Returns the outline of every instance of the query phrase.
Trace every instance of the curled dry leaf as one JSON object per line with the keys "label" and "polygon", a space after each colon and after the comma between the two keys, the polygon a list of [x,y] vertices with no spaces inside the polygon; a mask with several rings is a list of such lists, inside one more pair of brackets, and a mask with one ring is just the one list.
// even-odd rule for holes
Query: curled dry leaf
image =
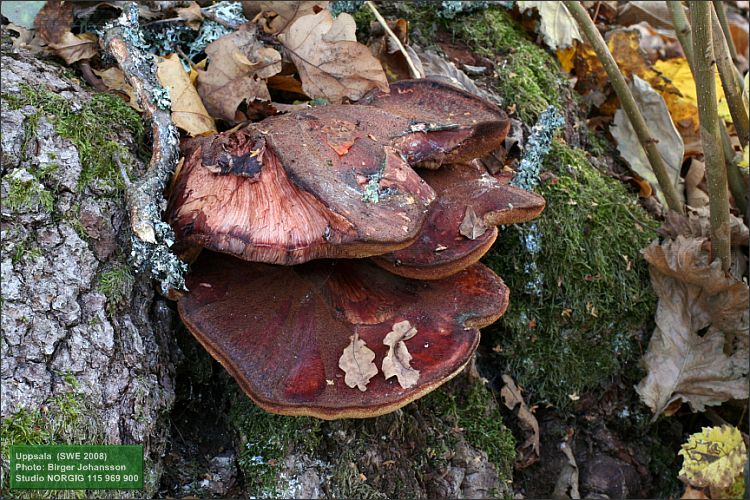
{"label": "curled dry leaf", "polygon": [[188,73],[184,71],[182,64],[176,54],[171,54],[157,60],[157,76],[161,84],[169,88],[171,101],[172,118],[176,126],[187,132],[190,136],[194,136],[217,133],[214,121],[209,115],[195,88],[191,83]]}
{"label": "curled dry leaf", "polygon": [[[641,398],[652,410],[656,417],[669,408],[676,409],[680,401],[688,402],[694,411],[704,411],[705,406],[717,405],[733,398],[747,398],[748,388],[748,285],[723,272],[719,261],[710,262],[705,239],[679,236],[660,245],[656,241],[642,252],[649,265],[652,285],[659,299],[655,321],[656,327],[643,360],[648,375],[635,387]],[[741,276],[743,270],[735,268],[733,272]]]}
{"label": "curled dry leaf", "polygon": [[[657,141],[657,148],[667,166],[670,179],[677,188],[681,182],[680,173],[683,158],[684,146],[683,140],[672,121],[667,105],[659,93],[646,81],[634,74],[630,87],[634,98],[644,116],[652,136]],[[618,150],[623,158],[634,172],[651,183],[661,203],[666,206],[666,201],[648,160],[635,132],[629,120],[622,109],[618,109],[614,117],[614,125],[610,130],[617,143]]]}
{"label": "curled dry leaf", "polygon": [[528,408],[519,389],[510,375],[504,374],[502,378],[505,384],[501,390],[501,397],[504,403],[509,410],[514,410],[518,405],[518,411],[517,415],[524,432],[527,436],[523,443],[520,444],[517,449],[516,468],[521,469],[528,467],[539,460],[540,452],[540,434],[538,421]]}
{"label": "curled dry leaf", "polygon": [[474,240],[480,237],[487,231],[488,227],[486,223],[477,215],[472,206],[467,206],[466,208],[464,217],[459,227],[460,234],[471,240]]}
{"label": "curled dry leaf", "polygon": [[243,1],[243,11],[247,19],[253,19],[260,14],[259,21],[265,32],[270,33],[275,33],[287,31],[290,26],[299,18],[303,16],[316,14],[328,7],[329,1],[289,0],[278,0],[274,1]]}
{"label": "curled dry leaf", "polygon": [[516,3],[520,11],[524,12],[530,9],[535,9],[539,12],[540,20],[538,28],[539,33],[543,36],[545,42],[552,50],[568,48],[572,46],[574,40],[583,41],[578,25],[563,2],[535,1],[518,1]]}
{"label": "curled dry leaf", "polygon": [[685,189],[687,201],[687,205],[694,208],[699,208],[708,206],[709,202],[709,198],[707,192],[699,187],[705,175],[705,164],[693,158],[690,166],[685,178]]}
{"label": "curled dry leaf", "polygon": [[[688,207],[688,212],[686,216],[671,211],[666,214],[664,223],[658,230],[659,234],[674,239],[679,235],[686,237],[705,238],[709,238],[710,234],[709,207],[694,208]],[[730,238],[732,246],[747,246],[750,241],[750,231],[741,218],[737,217],[730,213]]]}
{"label": "curled dry leaf", "polygon": [[281,71],[281,55],[274,49],[266,47],[258,41],[254,32],[247,30],[240,30],[219,38],[206,47],[209,63],[208,70],[198,70],[197,90],[211,116],[233,122],[238,107],[244,99],[249,103],[256,99],[269,102],[271,98],[264,80]]}
{"label": "curled dry leaf", "polygon": [[94,57],[98,52],[98,38],[92,33],[85,33],[78,35],[73,34],[70,30],[73,20],[72,3],[68,2],[63,3],[58,0],[54,0],[47,3],[38,13],[34,23],[40,37],[56,55],[64,59],[67,64]]}
{"label": "curled dry leaf", "polygon": [[366,391],[367,385],[372,377],[376,375],[378,371],[376,366],[373,362],[375,357],[375,353],[367,347],[365,341],[361,340],[356,332],[351,338],[351,343],[344,350],[339,360],[338,366],[345,372],[345,382],[348,387],[352,388],[357,387],[362,392]]}
{"label": "curled dry leaf", "polygon": [[203,20],[203,16],[200,5],[196,2],[190,2],[190,6],[183,8],[177,8],[176,12],[179,18],[183,20],[192,30],[199,30]]}
{"label": "curled dry leaf", "polygon": [[139,112],[143,111],[139,105],[133,88],[125,79],[125,77],[122,71],[119,67],[114,66],[101,71],[94,69],[94,73],[99,77],[107,88],[113,91],[121,92],[127,95],[129,99],[128,104],[134,109]]}
{"label": "curled dry leaf", "polygon": [[382,369],[386,379],[396,376],[400,385],[406,389],[415,386],[419,378],[419,371],[409,367],[412,357],[403,341],[409,340],[417,334],[417,329],[407,320],[393,324],[393,329],[384,337],[383,344],[389,346],[389,350],[382,363]]}
{"label": "curled dry leaf", "polygon": [[387,92],[388,85],[385,73],[379,61],[372,55],[367,47],[357,42],[355,34],[356,26],[354,19],[348,14],[342,13],[334,20],[329,11],[323,10],[317,14],[299,17],[287,31],[279,36],[284,46],[288,50],[300,76],[305,93],[312,98],[325,98],[334,103],[341,103],[345,97],[356,101],[374,87]]}

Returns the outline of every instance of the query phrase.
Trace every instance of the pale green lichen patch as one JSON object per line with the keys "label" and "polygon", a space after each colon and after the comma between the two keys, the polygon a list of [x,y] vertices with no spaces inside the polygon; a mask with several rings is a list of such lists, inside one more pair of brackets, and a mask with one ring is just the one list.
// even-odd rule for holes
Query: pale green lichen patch
{"label": "pale green lichen patch", "polygon": [[539,192],[548,201],[545,210],[534,223],[507,228],[484,261],[500,274],[513,292],[508,310],[496,325],[488,329],[502,360],[519,383],[525,387],[533,401],[548,401],[564,409],[583,391],[605,384],[639,354],[636,336],[653,315],[655,302],[646,267],[639,253],[655,236],[656,222],[637,204],[637,196],[628,192],[620,182],[598,171],[589,162],[585,153],[556,140],[544,168],[556,176],[541,185]]}

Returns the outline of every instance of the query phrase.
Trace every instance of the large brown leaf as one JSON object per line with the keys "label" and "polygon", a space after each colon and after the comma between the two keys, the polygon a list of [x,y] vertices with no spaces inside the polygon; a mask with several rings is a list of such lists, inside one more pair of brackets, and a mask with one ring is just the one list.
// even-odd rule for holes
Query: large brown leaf
{"label": "large brown leaf", "polygon": [[281,71],[281,55],[274,49],[266,47],[258,41],[255,34],[248,30],[240,30],[224,36],[209,44],[206,49],[209,65],[207,70],[198,70],[197,90],[207,110],[213,117],[233,121],[238,107],[245,99],[249,103],[256,99],[267,101],[271,99],[265,80]]}
{"label": "large brown leaf", "polygon": [[39,33],[41,39],[45,41],[56,55],[64,59],[67,64],[94,57],[98,52],[97,36],[92,33],[84,33],[77,36],[70,31],[73,19],[72,4],[68,2],[63,3],[58,0],[54,0],[47,3],[38,14],[34,24]]}
{"label": "large brown leaf", "polygon": [[357,101],[369,90],[376,88],[387,91],[388,85],[385,73],[379,61],[372,55],[367,47],[357,42],[355,34],[356,24],[350,15],[342,13],[334,20],[329,11],[323,10],[317,14],[299,17],[286,33],[280,34],[279,38],[289,53],[299,73],[305,93],[312,98],[325,98],[334,103],[341,103],[345,97]]}
{"label": "large brown leaf", "polygon": [[270,33],[276,33],[286,31],[299,17],[315,14],[328,7],[329,1],[291,0],[276,0],[272,1],[243,1],[243,11],[247,19],[253,19],[260,14],[259,21],[265,32]]}
{"label": "large brown leaf", "polygon": [[748,398],[748,285],[724,273],[718,260],[710,262],[705,239],[677,236],[676,240],[669,240],[661,245],[654,241],[643,253],[650,266],[652,284],[659,300],[656,316],[656,327],[643,361],[648,373],[635,389],[657,417],[666,410],[674,412],[678,401],[688,402],[694,411],[703,411],[706,406],[716,405],[733,398]]}
{"label": "large brown leaf", "polygon": [[185,131],[191,136],[203,135],[217,132],[213,119],[208,115],[207,111],[189,77],[176,54],[172,54],[157,59],[157,77],[162,85],[169,88],[171,101],[172,118],[176,126]]}

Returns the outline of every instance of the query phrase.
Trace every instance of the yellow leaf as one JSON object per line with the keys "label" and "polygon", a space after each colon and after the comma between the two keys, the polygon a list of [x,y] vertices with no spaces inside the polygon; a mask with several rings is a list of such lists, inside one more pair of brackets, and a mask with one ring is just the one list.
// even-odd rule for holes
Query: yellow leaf
{"label": "yellow leaf", "polygon": [[574,65],[574,57],[576,53],[576,49],[575,44],[573,46],[563,49],[559,49],[555,52],[563,70],[569,72],[573,69]]}
{"label": "yellow leaf", "polygon": [[139,112],[143,111],[138,102],[137,97],[132,87],[125,79],[124,74],[119,67],[112,67],[101,71],[94,69],[94,73],[101,78],[103,83],[108,89],[126,94],[128,96],[129,100],[128,104],[134,109]]}
{"label": "yellow leaf", "polygon": [[162,85],[169,88],[171,101],[172,118],[176,126],[187,132],[191,136],[203,135],[217,132],[214,121],[209,115],[195,88],[192,84],[188,75],[184,70],[181,62],[176,54],[171,54],[158,60],[157,65],[157,76]]}
{"label": "yellow leaf", "polygon": [[[694,79],[686,59],[684,57],[655,61],[654,68],[671,81],[673,85],[677,88],[685,99],[696,107],[696,116],[697,114],[697,93]],[[732,123],[731,116],[718,73],[719,72],[715,72],[717,99],[719,116],[728,123]]]}
{"label": "yellow leaf", "polygon": [[748,169],[750,162],[749,155],[748,146],[745,146],[743,153],[743,156],[741,160],[738,164],[741,168]]}
{"label": "yellow leaf", "polygon": [[710,487],[713,498],[719,498],[716,493],[730,489],[735,490],[737,480],[743,480],[744,465],[747,461],[746,447],[741,434],[737,428],[727,425],[719,427],[704,427],[701,432],[691,435],[678,454],[684,457],[683,467],[680,471],[680,479],[694,487]]}

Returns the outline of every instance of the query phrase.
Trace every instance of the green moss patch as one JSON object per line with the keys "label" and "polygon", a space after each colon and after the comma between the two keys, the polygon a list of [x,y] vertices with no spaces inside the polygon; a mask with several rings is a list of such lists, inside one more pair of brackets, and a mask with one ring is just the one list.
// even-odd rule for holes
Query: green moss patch
{"label": "green moss patch", "polygon": [[548,401],[562,408],[567,407],[577,394],[608,382],[624,364],[639,355],[633,333],[648,323],[654,312],[655,299],[649,283],[647,269],[638,252],[655,237],[656,223],[637,204],[636,195],[628,193],[621,183],[608,177],[591,166],[584,152],[556,141],[545,163],[545,169],[557,176],[542,185],[540,192],[547,201],[547,208],[536,221],[505,230],[484,261],[503,277],[512,292],[509,308],[501,320],[487,330],[511,373],[526,389],[534,401]]}
{"label": "green moss patch", "polygon": [[123,159],[127,157],[124,146],[118,138],[116,131],[125,128],[132,133],[137,143],[141,142],[144,130],[140,116],[119,97],[108,94],[94,94],[89,101],[84,102],[80,109],[75,110],[65,98],[42,88],[34,88],[22,83],[18,94],[2,94],[2,99],[14,110],[30,104],[40,112],[27,118],[25,125],[27,139],[31,138],[40,113],[45,113],[51,120],[57,134],[72,141],[78,152],[82,166],[79,187],[83,188],[95,180],[119,192],[123,187],[123,182],[112,157],[118,152]]}
{"label": "green moss patch", "polygon": [[245,479],[245,493],[257,498],[278,497],[278,476],[285,457],[291,452],[312,454],[320,441],[320,420],[307,417],[287,417],[268,413],[262,410],[236,388],[236,402],[233,406],[229,419],[239,438],[239,464]]}

